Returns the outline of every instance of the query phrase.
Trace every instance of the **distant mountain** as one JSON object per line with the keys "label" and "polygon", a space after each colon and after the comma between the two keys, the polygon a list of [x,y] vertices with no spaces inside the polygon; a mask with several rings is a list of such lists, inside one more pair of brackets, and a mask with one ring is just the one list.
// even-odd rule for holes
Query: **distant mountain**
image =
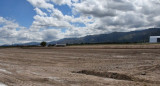
{"label": "distant mountain", "polygon": [[60,40],[56,42],[54,41],[55,42],[50,42],[51,44],[54,43],[66,43],[70,44],[79,43],[77,44],[82,43],[120,43],[131,42],[129,43],[138,42],[149,42],[149,37],[152,36],[160,36],[160,28],[151,28],[149,29],[142,30],[138,31],[124,32],[115,32],[108,34],[92,35],[87,36],[79,38],[65,38]]}
{"label": "distant mountain", "polygon": [[8,46],[32,46],[36,45],[36,46],[41,44],[38,42],[30,42],[28,43],[20,43],[14,44],[8,45],[10,44],[6,45],[8,44],[2,45],[0,46],[5,46],[3,47]]}
{"label": "distant mountain", "polygon": [[40,45],[40,43],[38,42],[31,42],[22,44],[20,45]]}
{"label": "distant mountain", "polygon": [[[151,28],[149,29],[142,30],[138,31],[124,32],[115,32],[108,34],[93,35],[89,35],[84,37],[76,38],[66,38],[56,41],[52,41],[47,43],[50,44],[54,44],[58,43],[61,44],[65,43],[69,44],[73,44],[88,43],[125,43],[130,42],[128,43],[141,42],[149,42],[149,37],[152,36],[160,36],[160,28]],[[12,44],[15,46],[19,45],[20,46],[26,46],[30,45],[28,46],[35,45],[40,45],[40,43],[38,42],[29,42],[31,43],[17,44]],[[1,45],[4,46],[12,46],[10,45]]]}

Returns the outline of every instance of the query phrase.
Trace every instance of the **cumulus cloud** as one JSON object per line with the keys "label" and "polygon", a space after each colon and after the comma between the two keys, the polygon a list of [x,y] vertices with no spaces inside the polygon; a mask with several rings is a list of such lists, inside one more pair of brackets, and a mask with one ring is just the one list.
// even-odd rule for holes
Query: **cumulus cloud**
{"label": "cumulus cloud", "polygon": [[54,6],[50,3],[48,3],[48,0],[26,0],[29,2],[35,7],[44,8],[48,9],[52,9],[53,7]]}
{"label": "cumulus cloud", "polygon": [[72,2],[71,4],[71,0],[50,0],[53,2],[59,5],[63,5],[66,4],[70,6],[71,6]]}
{"label": "cumulus cloud", "polygon": [[68,27],[71,25],[67,22],[58,20],[58,19],[51,17],[45,17],[36,15],[34,18],[35,20],[33,23],[33,25],[41,26],[44,27],[42,26],[47,27],[58,27],[56,28],[61,27]]}
{"label": "cumulus cloud", "polygon": [[60,30],[50,29],[48,30],[44,30],[43,33],[43,37],[44,41],[58,40],[59,39],[63,38],[63,32],[62,34]]}
{"label": "cumulus cloud", "polygon": [[24,27],[19,26],[17,23],[12,20],[8,20],[2,17],[0,17],[0,27],[1,25],[0,30],[0,35],[1,39],[0,40],[3,40],[4,43],[10,43],[18,41],[16,39],[18,38],[18,34],[22,32],[18,31],[21,30],[19,29],[24,30]]}
{"label": "cumulus cloud", "polygon": [[[130,31],[144,29],[146,29],[152,27],[160,27],[160,15],[159,17],[160,11],[160,1],[158,0],[26,0],[33,6],[36,13],[36,14],[33,18],[35,19],[34,20],[31,26],[27,29],[23,27],[19,26],[19,24],[11,20],[12,21],[2,18],[4,17],[0,17],[0,26],[1,40],[5,41],[6,43],[10,43],[7,41],[12,39],[12,40],[21,42],[36,41],[43,41],[41,40],[50,41],[57,40],[62,38],[75,37],[82,37],[82,36],[99,34],[110,33],[116,31],[125,31],[123,32]],[[69,14],[62,12],[66,9],[62,6],[68,6],[68,9],[72,10]],[[55,7],[55,5],[64,8],[63,10]],[[9,39],[5,40],[5,38]]]}
{"label": "cumulus cloud", "polygon": [[38,15],[42,16],[46,16],[48,15],[40,10],[42,9],[36,8],[34,9]]}
{"label": "cumulus cloud", "polygon": [[[95,21],[93,25],[95,25],[95,29],[101,29],[105,31],[103,32],[112,32],[116,30],[118,31],[120,30],[115,28],[125,28],[121,31],[127,31],[140,29],[152,27],[153,25],[151,21],[149,20],[153,20],[153,18],[158,15],[160,11],[159,10],[160,6],[156,0],[81,0],[81,3],[78,3],[74,4],[75,8],[73,9],[77,12],[81,13],[81,15],[88,15],[93,16],[96,21]],[[156,21],[153,22],[156,24]]]}
{"label": "cumulus cloud", "polygon": [[[138,30],[146,28],[146,29],[151,27],[156,26],[158,27],[160,24],[158,23],[160,20],[158,19],[159,17],[160,8],[159,1],[155,0],[46,0],[45,2],[49,1],[53,2],[53,7],[52,11],[50,11],[49,15],[45,17],[40,15],[38,15],[34,16],[35,21],[34,21],[32,26],[39,28],[45,28],[41,26],[51,27],[58,30],[62,28],[66,28],[66,30],[64,34],[64,37],[80,37],[82,36],[106,33],[110,33],[116,31],[122,31],[126,32],[127,31]],[[54,4],[61,6],[66,5],[68,5],[72,11],[71,15],[64,15],[59,9],[55,8],[54,9]],[[77,24],[82,24],[85,26],[81,27],[80,25],[75,25]],[[63,32],[59,32],[60,35]],[[79,15],[78,17],[76,16]]]}
{"label": "cumulus cloud", "polygon": [[60,32],[59,30],[51,30],[47,29],[42,31],[41,30],[33,31],[24,27],[20,26],[19,24],[12,20],[8,20],[2,17],[0,17],[0,35],[1,39],[0,37],[1,44],[5,44],[20,43],[33,42],[37,41],[35,42],[39,42],[43,40],[48,41],[50,40],[48,39],[52,40],[56,40],[62,38],[61,36],[63,36],[63,33],[62,35],[56,34]]}

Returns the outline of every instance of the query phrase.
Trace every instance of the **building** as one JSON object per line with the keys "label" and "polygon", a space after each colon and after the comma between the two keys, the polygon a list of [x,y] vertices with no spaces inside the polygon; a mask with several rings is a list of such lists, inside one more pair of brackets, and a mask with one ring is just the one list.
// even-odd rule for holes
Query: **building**
{"label": "building", "polygon": [[66,47],[66,44],[57,44],[54,46],[59,47]]}
{"label": "building", "polygon": [[160,36],[150,36],[150,41],[148,42],[153,43],[160,43]]}

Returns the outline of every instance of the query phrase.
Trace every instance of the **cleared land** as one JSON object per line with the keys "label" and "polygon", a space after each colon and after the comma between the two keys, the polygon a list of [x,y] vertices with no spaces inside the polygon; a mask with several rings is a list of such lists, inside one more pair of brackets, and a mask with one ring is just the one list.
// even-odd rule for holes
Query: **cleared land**
{"label": "cleared land", "polygon": [[156,44],[152,44],[148,45],[103,45],[81,46],[72,46],[61,48],[54,47],[52,48],[0,48],[0,85],[5,86],[5,85],[12,86],[160,86],[160,45]]}

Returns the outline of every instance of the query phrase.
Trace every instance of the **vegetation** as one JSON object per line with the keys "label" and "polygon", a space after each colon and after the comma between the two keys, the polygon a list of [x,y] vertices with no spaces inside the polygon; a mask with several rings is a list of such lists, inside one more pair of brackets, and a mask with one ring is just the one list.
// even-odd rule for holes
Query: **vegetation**
{"label": "vegetation", "polygon": [[56,42],[63,44],[65,43],[72,44],[81,44],[92,43],[90,44],[99,43],[111,44],[122,43],[120,44],[127,43],[125,44],[130,43],[148,43],[149,41],[150,36],[160,36],[160,28],[153,28],[149,29],[141,30],[137,31],[125,32],[115,32],[107,34],[106,32],[106,34],[94,35],[89,35],[84,37],[78,38],[68,38],[62,39]]}
{"label": "vegetation", "polygon": [[55,46],[55,44],[48,44],[48,48],[49,47]]}
{"label": "vegetation", "polygon": [[44,47],[47,45],[47,44],[48,43],[44,41],[39,44]]}

